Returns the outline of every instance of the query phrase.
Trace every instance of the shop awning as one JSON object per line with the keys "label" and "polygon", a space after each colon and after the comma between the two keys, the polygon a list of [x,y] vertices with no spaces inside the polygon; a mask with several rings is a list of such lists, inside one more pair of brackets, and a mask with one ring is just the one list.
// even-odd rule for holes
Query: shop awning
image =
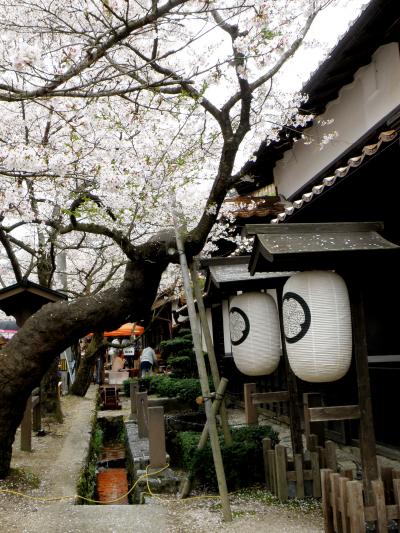
{"label": "shop awning", "polygon": [[139,325],[135,325],[134,323],[126,323],[121,326],[117,329],[112,331],[106,332],[104,334],[105,337],[111,337],[130,336],[134,333],[135,337],[141,335],[144,331],[144,327]]}

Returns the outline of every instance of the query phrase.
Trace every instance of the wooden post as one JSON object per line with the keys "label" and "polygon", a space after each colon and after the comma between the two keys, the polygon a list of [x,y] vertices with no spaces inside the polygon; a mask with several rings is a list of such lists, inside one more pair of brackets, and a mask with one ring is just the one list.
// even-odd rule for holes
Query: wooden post
{"label": "wooden post", "polygon": [[330,478],[330,484],[331,504],[333,519],[333,526],[335,531],[339,531],[339,527],[341,526],[341,518],[339,508],[339,502],[338,498],[339,494],[339,481],[340,475],[337,473],[331,473]]}
{"label": "wooden post", "polygon": [[205,408],[211,445],[221,501],[224,520],[231,522],[232,518],[221,451],[218,434],[215,415],[211,408],[212,404],[210,394],[207,372],[202,350],[200,334],[196,318],[196,313],[189,274],[189,270],[185,253],[183,241],[179,230],[175,202],[173,199],[173,219],[175,230],[176,242],[179,256],[189,315],[197,364],[203,397],[205,401]]}
{"label": "wooden post", "polygon": [[322,401],[320,393],[304,393],[303,396],[304,422],[304,430],[306,441],[307,449],[312,450],[309,446],[310,442],[309,439],[311,434],[316,435],[318,439],[317,444],[323,446],[325,438],[324,433],[324,428],[323,423],[317,422],[311,422],[310,419],[309,407],[318,407],[322,406]]}
{"label": "wooden post", "polygon": [[300,454],[294,454],[294,466],[296,477],[296,498],[301,499],[305,497],[304,485],[303,464],[303,456]]}
{"label": "wooden post", "polygon": [[398,506],[400,506],[400,478],[394,478],[393,481],[393,488],[395,504]]}
{"label": "wooden post", "polygon": [[318,452],[310,452],[311,466],[313,485],[313,497],[317,498],[321,497],[321,484],[320,473],[319,460],[319,456]]}
{"label": "wooden post", "polygon": [[272,450],[272,446],[271,439],[267,437],[263,438],[262,442],[263,452],[264,470],[265,478],[266,490],[270,490],[269,470],[268,457],[268,451]]}
{"label": "wooden post", "polygon": [[348,514],[347,487],[347,484],[349,480],[345,477],[339,477],[339,509],[341,516],[341,525],[343,533],[349,533],[351,532],[349,519]]}
{"label": "wooden post", "polygon": [[362,484],[358,481],[349,481],[347,484],[347,493],[348,509],[350,522],[351,532],[361,532],[365,531],[365,523],[364,504],[363,499]]}
{"label": "wooden post", "polygon": [[387,516],[384,490],[384,486],[382,480],[372,480],[371,483],[376,511],[377,518],[376,523],[378,533],[387,533],[387,525],[388,521]]}
{"label": "wooden post", "polygon": [[40,398],[39,393],[36,395],[32,395],[32,427],[33,431],[39,431],[41,428],[41,411]]}
{"label": "wooden post", "polygon": [[293,373],[290,367],[287,355],[283,322],[282,303],[282,297],[283,287],[279,286],[276,290],[280,323],[282,350],[286,372],[287,386],[289,397],[289,408],[291,437],[293,453],[294,454],[298,453],[303,454],[303,444],[301,426],[301,417],[300,404],[296,377]]}
{"label": "wooden post", "polygon": [[281,502],[287,501],[288,497],[287,471],[287,461],[286,450],[285,446],[277,445],[275,448],[276,472],[277,496]]}
{"label": "wooden post", "polygon": [[330,499],[330,474],[333,472],[329,469],[321,469],[321,480],[322,502],[322,506],[324,521],[324,529],[325,533],[334,533],[332,509]]}
{"label": "wooden post", "polygon": [[[207,349],[208,357],[215,390],[217,390],[220,382],[220,377],[214,349],[213,341],[211,337],[210,331],[206,314],[202,292],[199,285],[197,268],[194,262],[191,265],[191,277],[193,285],[203,332]],[[221,423],[224,435],[225,442],[229,447],[232,443],[232,436],[229,428],[228,417],[225,405],[225,401],[223,398],[219,410],[221,419]]]}
{"label": "wooden post", "polygon": [[130,420],[134,419],[136,414],[137,414],[137,409],[136,396],[139,391],[139,386],[138,382],[131,382],[130,385],[130,400],[131,410],[130,417],[129,415]]}
{"label": "wooden post", "polygon": [[136,394],[136,409],[137,413],[138,435],[139,438],[144,438],[148,437],[148,400],[146,392],[140,392]]}
{"label": "wooden post", "polygon": [[148,422],[149,444],[150,467],[163,467],[167,464],[166,461],[165,428],[164,417],[164,407],[148,407]]}
{"label": "wooden post", "polygon": [[326,441],[325,444],[325,453],[326,467],[334,471],[337,471],[337,463],[336,448],[336,444],[332,441]]}
{"label": "wooden post", "polygon": [[244,392],[245,414],[245,421],[247,425],[253,425],[258,423],[258,417],[256,407],[253,403],[252,398],[252,394],[256,392],[256,383],[244,383]]}
{"label": "wooden post", "polygon": [[368,356],[366,336],[364,311],[362,293],[358,277],[358,275],[347,276],[351,307],[354,349],[357,377],[359,407],[360,411],[360,451],[363,475],[364,493],[366,505],[372,505],[374,500],[371,481],[379,478],[376,454],[376,445],[373,418],[368,363]]}
{"label": "wooden post", "polygon": [[337,471],[337,465],[336,448],[336,444],[330,440],[325,441],[325,457],[326,467],[329,468],[335,472]]}
{"label": "wooden post", "polygon": [[277,494],[277,487],[276,470],[275,455],[275,451],[273,450],[268,450],[267,453],[268,466],[269,478],[269,491],[275,495]]}
{"label": "wooden post", "polygon": [[23,451],[27,451],[32,452],[32,396],[30,395],[27,402],[23,418],[21,425],[21,438],[20,449]]}

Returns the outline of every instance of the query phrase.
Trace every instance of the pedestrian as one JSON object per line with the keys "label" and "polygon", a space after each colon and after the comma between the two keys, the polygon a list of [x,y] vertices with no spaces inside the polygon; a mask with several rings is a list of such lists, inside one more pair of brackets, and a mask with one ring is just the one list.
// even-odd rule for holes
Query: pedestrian
{"label": "pedestrian", "polygon": [[153,366],[157,365],[157,361],[156,357],[155,352],[151,346],[144,348],[140,356],[140,367],[141,377],[151,376],[152,374]]}
{"label": "pedestrian", "polygon": [[114,371],[123,371],[125,362],[122,349],[119,349],[117,355],[115,355],[112,362],[112,366],[111,370]]}

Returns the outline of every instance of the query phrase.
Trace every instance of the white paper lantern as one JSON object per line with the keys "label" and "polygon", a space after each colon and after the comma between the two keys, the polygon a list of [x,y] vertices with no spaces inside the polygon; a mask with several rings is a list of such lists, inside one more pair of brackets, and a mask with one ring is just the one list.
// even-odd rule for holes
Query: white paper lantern
{"label": "white paper lantern", "polygon": [[286,347],[289,363],[295,375],[301,379],[310,382],[328,382],[338,380],[346,374],[351,363],[352,347],[352,336],[350,302],[346,285],[343,279],[337,273],[326,271],[311,271],[298,273],[289,278],[284,287],[282,310]]}
{"label": "white paper lantern", "polygon": [[231,302],[230,309],[230,329],[233,358],[238,369],[243,373],[250,376],[266,375],[271,373],[277,368],[281,354],[281,345],[279,319],[277,308],[274,300],[271,295],[257,292],[249,292],[234,297]]}

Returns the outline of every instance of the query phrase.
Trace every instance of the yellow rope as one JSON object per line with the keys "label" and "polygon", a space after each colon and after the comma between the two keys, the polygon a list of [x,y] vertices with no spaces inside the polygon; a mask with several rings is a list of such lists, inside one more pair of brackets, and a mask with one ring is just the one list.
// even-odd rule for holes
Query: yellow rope
{"label": "yellow rope", "polygon": [[[102,504],[113,504],[127,497],[135,488],[141,479],[146,478],[147,492],[142,492],[142,494],[146,494],[162,501],[168,501],[185,502],[191,500],[214,499],[220,499],[219,495],[198,496],[182,499],[173,499],[162,498],[154,494],[151,490],[149,483],[149,476],[158,474],[170,467],[168,463],[166,466],[156,471],[149,474],[148,470],[150,466],[149,464],[146,468],[146,472],[137,479],[128,492],[115,499],[107,501],[102,501],[96,500],[79,495],[60,496],[58,497],[46,498],[33,496],[8,489],[0,489],[0,493],[15,495],[36,501],[45,502],[60,501],[68,499],[80,499],[91,503]],[[236,491],[228,494],[230,495],[240,491]]]}
{"label": "yellow rope", "polygon": [[[88,502],[102,504],[110,504],[115,503],[128,496],[135,488],[141,479],[147,478],[148,474],[148,466],[146,469],[146,473],[142,475],[137,479],[128,492],[117,498],[112,500],[106,501],[102,501],[96,500],[82,496],[78,495],[61,496],[57,497],[47,498],[32,496],[16,491],[8,489],[0,489],[0,493],[11,494],[37,501],[45,502],[58,501],[69,499],[73,499],[77,498]],[[160,473],[169,467],[169,463],[161,469],[157,471],[152,473],[152,475],[156,475]],[[149,488],[149,486],[147,480],[147,484]]]}

